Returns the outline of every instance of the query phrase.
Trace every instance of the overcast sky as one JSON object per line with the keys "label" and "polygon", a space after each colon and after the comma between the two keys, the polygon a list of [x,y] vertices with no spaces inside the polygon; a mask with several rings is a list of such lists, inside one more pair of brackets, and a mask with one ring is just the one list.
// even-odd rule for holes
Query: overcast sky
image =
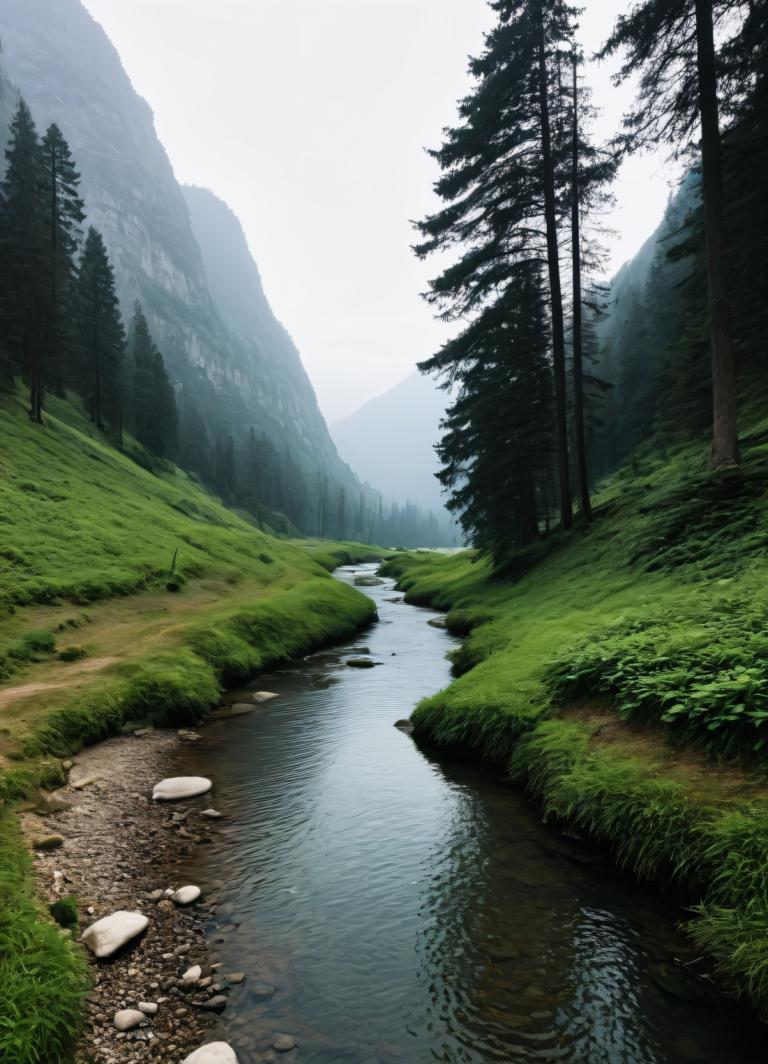
{"label": "overcast sky", "polygon": [[[493,14],[482,0],[83,0],[114,42],[134,85],[154,110],[157,129],[180,181],[209,187],[227,201],[240,217],[273,308],[295,339],[329,422],[399,382],[448,335],[419,297],[435,265],[417,263],[409,248],[415,237],[409,223],[435,207],[431,186],[437,170],[423,148],[439,145],[441,128],[454,120],[455,102],[468,88],[467,56],[478,51]],[[645,157],[626,164],[616,188],[617,209],[609,220],[617,235],[609,241],[612,268],[633,255],[658,222],[670,190],[670,171],[659,157]],[[587,72],[603,111],[599,131],[609,136],[618,126],[628,94],[611,87],[609,68],[601,65]],[[609,27],[618,0],[585,0],[582,41],[588,53],[595,51]]]}

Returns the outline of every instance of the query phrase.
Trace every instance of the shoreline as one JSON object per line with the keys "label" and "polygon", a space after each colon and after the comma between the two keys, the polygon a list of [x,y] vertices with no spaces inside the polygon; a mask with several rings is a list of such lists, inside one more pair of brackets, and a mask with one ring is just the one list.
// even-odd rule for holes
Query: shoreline
{"label": "shoreline", "polygon": [[[205,926],[216,910],[215,883],[202,884],[204,894],[196,904],[183,908],[155,893],[188,885],[178,880],[178,867],[198,846],[207,844],[218,823],[198,814],[214,802],[215,789],[200,798],[168,803],[151,801],[152,786],[173,771],[173,761],[185,739],[173,730],[151,730],[140,736],[112,737],[82,751],[74,760],[68,783],[48,796],[54,811],[26,811],[20,817],[23,833],[32,855],[38,897],[48,904],[72,894],[78,897],[79,934],[95,921],[118,910],[140,911],[150,919],[146,932],[108,960],[96,960],[84,946],[93,986],[87,998],[84,1025],[74,1060],[76,1064],[130,1064],[159,1058],[163,1064],[176,1064],[209,1039],[217,1016],[203,1007],[204,1000],[228,991],[217,980],[227,981],[211,969]],[[157,1013],[133,1031],[119,1032],[112,1021],[119,1009],[135,1009],[140,1001],[158,1004]],[[202,983],[183,986],[182,974],[194,964],[202,966]],[[40,851],[34,846],[43,836],[60,835],[65,841],[54,850]]]}

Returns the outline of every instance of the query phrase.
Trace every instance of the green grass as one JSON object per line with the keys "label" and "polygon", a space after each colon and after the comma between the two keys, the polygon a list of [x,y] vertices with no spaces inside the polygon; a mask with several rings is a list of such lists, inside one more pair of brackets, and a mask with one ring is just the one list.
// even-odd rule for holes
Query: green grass
{"label": "green grass", "polygon": [[[689,930],[715,958],[723,974],[768,1013],[768,806],[765,749],[768,738],[768,456],[765,446],[745,447],[742,474],[715,475],[706,468],[705,448],[691,445],[663,456],[643,454],[605,485],[595,500],[595,525],[536,547],[499,574],[472,551],[448,557],[426,552],[391,558],[384,567],[398,578],[407,600],[448,611],[448,628],[467,637],[454,656],[455,681],[444,691],[420,704],[413,717],[416,736],[439,745],[467,750],[505,769],[529,787],[547,814],[609,845],[617,862],[637,875],[674,888],[696,908]],[[714,771],[707,757],[721,761]]]}
{"label": "green grass", "polygon": [[32,425],[16,397],[0,397],[0,687],[0,735],[0,1059],[6,1064],[65,1064],[70,1061],[81,1019],[87,970],[81,950],[60,934],[53,918],[72,926],[77,910],[72,900],[47,914],[35,900],[29,863],[11,808],[39,788],[51,789],[65,782],[61,759],[92,743],[138,723],[177,725],[197,722],[219,703],[224,686],[358,630],[374,618],[372,600],[328,575],[337,564],[381,558],[381,551],[359,544],[293,543],[267,535],[202,490],[193,480],[168,464],[137,463],[106,444],[73,405],[52,399],[44,427]]}
{"label": "green grass", "polygon": [[0,1059],[5,1064],[61,1064],[70,1059],[82,1020],[84,996],[88,989],[86,964],[80,948],[61,935],[56,924],[45,918],[33,895],[30,863],[14,817],[7,811],[0,810]]}

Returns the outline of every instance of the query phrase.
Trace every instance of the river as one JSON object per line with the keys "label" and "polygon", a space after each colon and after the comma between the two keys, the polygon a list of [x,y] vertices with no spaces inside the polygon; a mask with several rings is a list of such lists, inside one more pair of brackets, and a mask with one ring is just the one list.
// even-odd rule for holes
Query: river
{"label": "river", "polygon": [[[277,1059],[269,1047],[277,1031],[296,1037],[299,1048],[282,1058],[319,1064],[408,1062],[563,1061],[579,1064],[748,1064],[766,1057],[765,1027],[690,971],[698,954],[677,928],[680,912],[650,891],[619,875],[592,849],[544,824],[522,794],[477,767],[425,754],[393,723],[451,680],[446,654],[456,640],[428,623],[433,612],[406,605],[389,580],[365,591],[376,601],[380,620],[360,637],[249,685],[280,695],[249,715],[211,724],[200,741],[180,754],[179,773],[208,774],[214,781],[213,803],[225,816],[183,873],[218,899],[209,929],[212,954],[228,971],[243,970],[248,980],[232,990],[216,1034],[232,1043],[244,1064]],[[378,667],[358,671],[345,664],[367,649]],[[347,582],[372,566],[338,571]]]}

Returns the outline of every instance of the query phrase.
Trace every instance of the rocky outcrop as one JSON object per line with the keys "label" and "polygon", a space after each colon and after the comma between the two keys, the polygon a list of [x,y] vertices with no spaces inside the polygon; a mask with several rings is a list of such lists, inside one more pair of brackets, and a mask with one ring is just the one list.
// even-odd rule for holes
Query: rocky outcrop
{"label": "rocky outcrop", "polygon": [[288,447],[295,459],[316,474],[320,464],[336,481],[357,485],[350,471],[338,457],[295,346],[270,309],[237,218],[218,198],[203,190],[182,190],[156,133],[151,108],[136,93],[113,45],[79,0],[0,0],[1,64],[9,81],[0,79],[0,151],[7,136],[7,119],[15,105],[14,84],[27,100],[41,129],[56,120],[69,142],[82,175],[82,190],[90,222],[102,231],[117,275],[122,310],[128,316],[137,298],[141,301],[176,385],[182,417],[194,407],[214,436],[232,431],[233,425],[265,431],[279,448]]}

